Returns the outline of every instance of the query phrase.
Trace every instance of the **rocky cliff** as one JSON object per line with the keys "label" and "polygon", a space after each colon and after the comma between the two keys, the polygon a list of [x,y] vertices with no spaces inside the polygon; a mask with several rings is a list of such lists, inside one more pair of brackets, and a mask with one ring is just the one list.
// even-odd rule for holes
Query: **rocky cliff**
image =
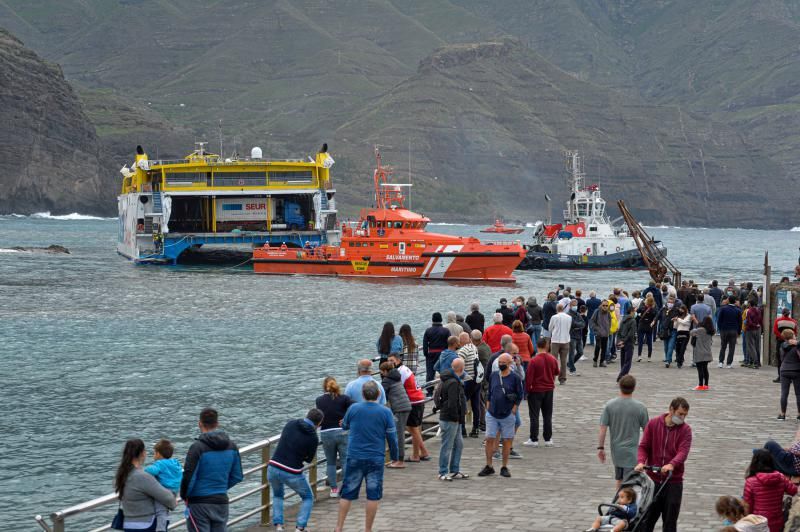
{"label": "rocky cliff", "polygon": [[100,157],[95,129],[85,115],[78,99],[57,65],[45,62],[5,30],[0,30],[0,142],[0,212],[26,214],[39,211],[58,213],[76,212],[98,214],[114,214],[116,210],[114,198],[116,183],[113,167]]}

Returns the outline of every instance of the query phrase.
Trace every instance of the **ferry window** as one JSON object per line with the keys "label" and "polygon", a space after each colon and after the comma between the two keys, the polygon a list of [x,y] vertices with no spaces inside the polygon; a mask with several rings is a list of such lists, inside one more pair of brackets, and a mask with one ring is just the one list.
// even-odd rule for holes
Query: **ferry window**
{"label": "ferry window", "polygon": [[368,243],[366,242],[362,242],[362,247],[367,247],[368,245]]}
{"label": "ferry window", "polygon": [[229,172],[215,171],[213,177],[215,186],[263,186],[266,182],[266,171],[250,172]]}
{"label": "ferry window", "polygon": [[407,229],[411,228],[411,224],[407,222],[405,224],[405,228]]}
{"label": "ferry window", "polygon": [[589,230],[592,231],[597,231],[598,228],[595,226],[590,226]]}
{"label": "ferry window", "polygon": [[268,172],[269,179],[274,181],[295,182],[311,182],[313,178],[312,171],[308,170],[309,171],[272,171]]}
{"label": "ferry window", "polygon": [[358,244],[354,242],[350,242],[349,245],[350,247],[354,247]]}
{"label": "ferry window", "polygon": [[402,228],[402,222],[397,221],[399,222],[394,222],[394,228],[398,229]]}

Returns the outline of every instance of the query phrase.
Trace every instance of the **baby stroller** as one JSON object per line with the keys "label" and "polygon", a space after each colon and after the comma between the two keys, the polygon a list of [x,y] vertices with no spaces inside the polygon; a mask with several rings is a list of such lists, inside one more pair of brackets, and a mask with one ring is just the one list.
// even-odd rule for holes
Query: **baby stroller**
{"label": "baby stroller", "polygon": [[[632,488],[636,493],[637,514],[634,518],[630,519],[625,530],[633,532],[637,531],[642,524],[651,504],[660,491],[656,491],[654,482],[649,478],[645,472],[631,471],[623,480],[621,484],[620,489],[625,487]],[[604,515],[607,510],[613,507],[622,508],[615,505],[619,495],[615,495],[612,505],[604,503],[598,505],[598,511],[599,515]],[[657,466],[649,466],[644,469],[654,472],[659,472],[661,468]],[[662,489],[672,476],[672,472],[668,472],[662,485]],[[613,530],[613,525],[602,525],[599,530]]]}

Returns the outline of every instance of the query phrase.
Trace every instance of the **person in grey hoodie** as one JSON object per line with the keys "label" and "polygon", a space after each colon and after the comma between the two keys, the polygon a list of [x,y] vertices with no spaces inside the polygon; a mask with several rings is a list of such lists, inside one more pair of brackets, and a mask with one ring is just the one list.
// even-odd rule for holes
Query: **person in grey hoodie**
{"label": "person in grey hoodie", "polygon": [[115,489],[120,501],[120,507],[124,515],[123,530],[166,530],[166,521],[163,528],[157,529],[156,525],[155,502],[159,503],[170,510],[174,510],[177,505],[175,494],[162,486],[153,476],[143,470],[143,466],[147,455],[144,442],[140,439],[131,439],[126,442],[123,450],[122,457],[115,476]]}
{"label": "person in grey hoodie", "polygon": [[536,346],[539,338],[542,332],[543,313],[541,305],[539,306],[536,298],[531,296],[526,300],[526,309],[530,317],[527,333],[531,336],[533,345]]}
{"label": "person in grey hoodie", "polygon": [[590,320],[589,326],[595,337],[595,348],[593,360],[593,366],[598,368],[598,358],[600,358],[599,363],[599,367],[605,367],[605,353],[607,352],[608,340],[610,333],[611,323],[611,319],[608,300],[603,300],[601,304],[595,311]]}
{"label": "person in grey hoodie", "polygon": [[636,332],[637,328],[633,305],[627,305],[616,337],[617,343],[621,350],[621,365],[619,374],[617,378],[617,383],[625,375],[630,372],[633,355],[633,348],[636,338]]}
{"label": "person in grey hoodie", "polygon": [[379,367],[382,377],[381,385],[383,386],[389,405],[394,416],[396,428],[399,453],[398,461],[390,463],[388,467],[393,468],[404,468],[404,462],[405,427],[412,408],[410,400],[406,391],[399,372],[391,362],[382,362]]}

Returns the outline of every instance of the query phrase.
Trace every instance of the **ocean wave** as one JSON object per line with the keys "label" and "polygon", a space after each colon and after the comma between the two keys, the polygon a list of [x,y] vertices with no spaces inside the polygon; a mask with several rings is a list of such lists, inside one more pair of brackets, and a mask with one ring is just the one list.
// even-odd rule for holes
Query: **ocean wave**
{"label": "ocean wave", "polygon": [[0,253],[19,253],[20,251],[20,250],[4,248],[0,248]]}
{"label": "ocean wave", "polygon": [[789,230],[792,232],[800,232],[800,226],[796,226],[792,228]]}
{"label": "ocean wave", "polygon": [[30,215],[30,218],[37,219],[60,220],[64,221],[66,220],[70,221],[75,220],[106,220],[117,219],[115,218],[107,218],[81,214],[77,213],[74,213],[62,215],[53,215],[48,211],[44,212],[40,212]]}

